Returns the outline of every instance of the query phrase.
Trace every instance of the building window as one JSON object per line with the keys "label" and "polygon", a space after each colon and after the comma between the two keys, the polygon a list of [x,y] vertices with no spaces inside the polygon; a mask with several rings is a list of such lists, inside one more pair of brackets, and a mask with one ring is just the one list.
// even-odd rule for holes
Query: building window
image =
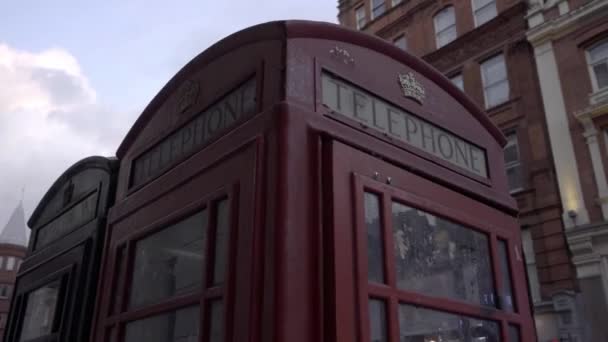
{"label": "building window", "polygon": [[0,256],[0,270],[4,269],[4,257],[2,256]]}
{"label": "building window", "polygon": [[361,30],[366,24],[366,17],[365,8],[362,4],[361,6],[357,7],[355,11],[356,15],[356,21],[357,29]]}
{"label": "building window", "polygon": [[517,136],[514,132],[511,134],[507,135],[507,143],[504,149],[504,156],[509,188],[512,192],[520,190],[523,188],[523,175]]}
{"label": "building window", "polygon": [[401,35],[394,39],[394,42],[395,46],[396,46],[403,50],[407,50],[407,40],[405,36],[406,35]]}
{"label": "building window", "polygon": [[457,35],[456,26],[455,11],[453,5],[445,8],[436,14],[434,18],[434,24],[436,36],[436,43],[438,49],[446,45],[452,41],[456,39]]}
{"label": "building window", "polygon": [[392,0],[392,6],[396,6],[398,5],[403,1],[401,0]]}
{"label": "building window", "polygon": [[500,54],[487,60],[481,64],[482,80],[484,91],[484,95],[486,108],[491,108],[509,100],[509,88],[506,65],[505,62],[504,55]]}
{"label": "building window", "polygon": [[8,298],[11,296],[12,286],[13,285],[7,284],[0,284],[0,298]]}
{"label": "building window", "polygon": [[536,303],[541,301],[540,288],[538,277],[537,268],[535,260],[535,254],[533,246],[533,242],[530,229],[522,229],[522,243],[528,278],[532,301]]}
{"label": "building window", "polygon": [[371,6],[372,20],[382,15],[385,11],[385,0],[371,0]]}
{"label": "building window", "polygon": [[485,23],[497,16],[496,0],[472,0],[472,5],[475,24],[476,27],[480,26]]}
{"label": "building window", "polygon": [[464,91],[464,83],[462,74],[458,74],[456,75],[451,77],[450,80],[452,83],[462,91]]}
{"label": "building window", "polygon": [[10,271],[14,270],[15,266],[15,257],[10,256],[10,257],[7,258],[7,263],[6,268],[9,272]]}
{"label": "building window", "polygon": [[587,50],[589,64],[592,76],[593,90],[597,91],[608,87],[608,39],[606,39]]}

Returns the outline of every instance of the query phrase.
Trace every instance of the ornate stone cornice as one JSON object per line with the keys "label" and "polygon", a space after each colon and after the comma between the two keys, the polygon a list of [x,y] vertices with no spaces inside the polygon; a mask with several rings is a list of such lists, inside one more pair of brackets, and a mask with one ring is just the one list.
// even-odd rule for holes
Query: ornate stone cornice
{"label": "ornate stone cornice", "polygon": [[[600,16],[604,10],[608,10],[608,0],[593,0],[588,3],[578,8],[556,18],[550,21],[544,22],[528,30],[527,35],[529,41],[535,46],[540,45],[548,41],[557,39],[569,33],[578,28],[577,23],[590,16]],[[529,12],[528,17],[533,13]]]}

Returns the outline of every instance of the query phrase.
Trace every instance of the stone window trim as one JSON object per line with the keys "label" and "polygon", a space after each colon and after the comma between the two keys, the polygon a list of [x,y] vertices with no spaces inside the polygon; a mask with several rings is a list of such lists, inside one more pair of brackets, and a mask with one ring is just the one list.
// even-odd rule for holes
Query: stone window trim
{"label": "stone window trim", "polygon": [[591,54],[591,50],[597,49],[601,47],[607,51],[608,51],[608,36],[605,36],[600,39],[595,39],[593,43],[588,45],[584,47],[585,49],[584,53],[588,68],[593,92],[590,96],[590,102],[600,102],[597,100],[594,101],[594,97],[599,97],[593,95],[600,94],[604,94],[601,96],[605,101],[607,96],[605,96],[608,89],[608,81],[604,81],[607,83],[600,85],[599,83],[598,76],[593,68],[595,67],[604,65],[607,70],[608,68],[608,52],[606,52],[605,55],[597,57],[594,60]]}

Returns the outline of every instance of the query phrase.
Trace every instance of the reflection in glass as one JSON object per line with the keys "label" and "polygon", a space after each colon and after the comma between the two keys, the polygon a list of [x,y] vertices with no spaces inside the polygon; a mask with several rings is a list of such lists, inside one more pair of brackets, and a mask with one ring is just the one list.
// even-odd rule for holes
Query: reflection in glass
{"label": "reflection in glass", "polygon": [[369,299],[369,310],[370,332],[370,342],[384,342],[388,341],[387,336],[387,326],[386,311],[385,302],[381,300],[375,299]]}
{"label": "reflection in glass", "polygon": [[20,340],[21,341],[26,341],[51,334],[53,330],[53,325],[56,312],[60,287],[60,280],[54,282],[37,289],[27,295],[27,302]]}
{"label": "reflection in glass", "polygon": [[224,333],[223,324],[223,316],[224,312],[223,307],[223,302],[220,300],[215,300],[211,302],[211,313],[209,337],[209,342],[221,342],[223,339],[223,331]]}
{"label": "reflection in glass", "polygon": [[215,250],[215,257],[213,277],[213,284],[218,285],[224,282],[226,267],[230,226],[229,223],[229,209],[228,200],[222,200],[217,205],[217,224]]}
{"label": "reflection in glass", "polygon": [[499,255],[501,280],[503,289],[502,290],[502,294],[500,298],[501,303],[500,308],[506,311],[510,312],[514,312],[514,305],[512,288],[511,275],[507,250],[507,243],[503,240],[498,240],[498,253]]}
{"label": "reflection in glass", "polygon": [[194,306],[160,315],[147,318],[127,324],[125,330],[125,342],[139,342],[143,341],[150,342],[198,342],[199,337],[199,312],[200,310],[198,306]]}
{"label": "reflection in glass", "polygon": [[518,326],[511,324],[510,324],[508,329],[509,333],[508,334],[509,342],[519,342],[520,340],[520,331]]}
{"label": "reflection in glass", "polygon": [[497,322],[476,319],[465,316],[458,315],[402,304],[399,307],[399,320],[400,342],[439,341],[462,342],[496,342],[500,341],[500,332]]}
{"label": "reflection in glass", "polygon": [[136,246],[130,302],[131,308],[156,302],[160,300],[198,288],[201,282],[204,243],[207,220],[207,214],[205,210],[186,219],[168,227],[138,242]]}
{"label": "reflection in glass", "polygon": [[367,243],[368,265],[368,280],[373,282],[384,283],[383,254],[383,239],[381,231],[380,208],[380,202],[377,195],[370,193],[365,193],[364,196],[365,221],[367,229]]}
{"label": "reflection in glass", "polygon": [[392,206],[392,214],[397,286],[401,289],[417,292],[432,296],[463,300],[486,306],[495,306],[493,281],[490,263],[490,257],[488,239],[486,235],[428,213],[394,202]]}

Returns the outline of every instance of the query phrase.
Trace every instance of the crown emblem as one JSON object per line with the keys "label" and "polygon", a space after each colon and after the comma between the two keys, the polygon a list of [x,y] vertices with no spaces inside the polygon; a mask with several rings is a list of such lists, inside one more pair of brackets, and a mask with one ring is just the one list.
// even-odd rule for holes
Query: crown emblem
{"label": "crown emblem", "polygon": [[399,74],[399,80],[403,93],[405,97],[410,98],[416,101],[421,104],[423,103],[425,96],[425,90],[423,86],[417,81],[412,73],[410,72],[404,74]]}

